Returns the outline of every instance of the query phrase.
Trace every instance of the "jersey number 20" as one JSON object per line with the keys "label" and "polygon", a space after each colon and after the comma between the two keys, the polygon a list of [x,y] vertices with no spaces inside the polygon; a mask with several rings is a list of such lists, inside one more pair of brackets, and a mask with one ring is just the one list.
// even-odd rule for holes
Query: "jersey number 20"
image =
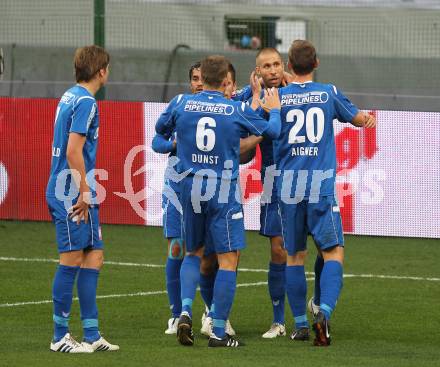
{"label": "jersey number 20", "polygon": [[318,143],[321,139],[323,135],[324,129],[324,119],[325,121],[324,113],[322,109],[318,107],[312,107],[304,114],[303,110],[298,109],[294,109],[289,111],[286,115],[286,122],[295,122],[291,129],[289,133],[288,142],[290,144],[305,143],[305,136],[298,134],[302,128],[305,121],[306,127],[306,132],[307,138],[310,142],[314,143]]}
{"label": "jersey number 20", "polygon": [[216,128],[216,122],[213,118],[209,117],[204,117],[199,120],[197,124],[196,135],[196,144],[198,149],[202,151],[211,151],[214,147],[216,138],[214,130],[212,128]]}

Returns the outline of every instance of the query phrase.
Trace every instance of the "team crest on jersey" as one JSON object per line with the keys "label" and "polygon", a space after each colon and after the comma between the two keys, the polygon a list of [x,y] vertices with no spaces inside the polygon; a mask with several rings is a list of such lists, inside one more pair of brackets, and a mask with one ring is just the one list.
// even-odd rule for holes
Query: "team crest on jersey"
{"label": "team crest on jersey", "polygon": [[326,103],[329,98],[328,93],[324,91],[312,91],[307,93],[295,94],[288,94],[282,95],[281,102],[281,106],[290,106],[294,105],[294,106],[307,104],[312,103]]}
{"label": "team crest on jersey", "polygon": [[61,98],[60,102],[68,105],[69,104],[75,99],[75,95],[69,92],[66,92]]}

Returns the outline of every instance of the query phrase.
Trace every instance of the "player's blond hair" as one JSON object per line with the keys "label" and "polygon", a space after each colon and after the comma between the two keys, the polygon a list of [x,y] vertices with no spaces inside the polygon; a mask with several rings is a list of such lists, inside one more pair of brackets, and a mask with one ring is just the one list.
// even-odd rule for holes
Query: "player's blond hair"
{"label": "player's blond hair", "polygon": [[102,69],[106,69],[110,61],[110,57],[107,51],[103,48],[99,46],[94,45],[90,45],[76,49],[74,57],[74,63],[75,77],[77,82],[87,82],[94,78],[95,75]]}

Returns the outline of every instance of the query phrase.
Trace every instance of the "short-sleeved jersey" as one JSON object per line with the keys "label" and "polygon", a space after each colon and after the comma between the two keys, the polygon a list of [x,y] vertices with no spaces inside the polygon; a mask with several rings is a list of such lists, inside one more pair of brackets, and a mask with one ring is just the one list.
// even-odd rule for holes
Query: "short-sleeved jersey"
{"label": "short-sleeved jersey", "polygon": [[[281,118],[282,124],[280,138],[274,141],[274,158],[277,164],[277,169],[281,170],[283,179],[278,181],[279,187],[286,178],[292,179],[292,188],[289,194],[291,198],[296,193],[302,193],[304,197],[334,195],[336,168],[336,150],[334,136],[333,120],[337,119],[342,122],[351,122],[358,110],[335,86],[312,82],[305,83],[292,83],[279,90],[281,103]],[[303,171],[298,181],[298,175],[300,170],[307,171],[307,178]],[[319,177],[325,177],[330,176],[320,181]]]}
{"label": "short-sleeved jersey", "polygon": [[239,171],[239,155],[240,137],[248,133],[259,136],[263,134],[269,127],[269,123],[254,112],[247,104],[226,99],[221,92],[214,91],[204,91],[197,94],[187,95],[179,95],[172,100],[166,110],[159,118],[156,125],[156,132],[166,136],[176,129],[177,141],[177,156],[179,160],[179,168],[181,172],[190,170],[191,174],[196,175],[202,170],[212,170],[203,173],[207,176],[221,178],[223,169],[232,169],[230,179],[237,179]]}
{"label": "short-sleeved jersey", "polygon": [[[83,87],[79,85],[78,84],[66,91],[59,101],[56,112],[54,128],[54,134],[52,146],[52,158],[50,175],[46,191],[46,196],[51,197],[55,197],[56,183],[58,175],[64,170],[69,168],[66,156],[67,146],[70,133],[77,133],[86,136],[83,152],[86,174],[92,171],[92,175],[95,167],[98,141],[99,123],[99,119],[97,105],[95,98]],[[62,196],[69,194],[72,182],[72,177],[68,173],[65,186],[63,186],[64,191],[58,194]],[[95,195],[93,182],[88,182],[92,185],[91,189],[93,198]]]}

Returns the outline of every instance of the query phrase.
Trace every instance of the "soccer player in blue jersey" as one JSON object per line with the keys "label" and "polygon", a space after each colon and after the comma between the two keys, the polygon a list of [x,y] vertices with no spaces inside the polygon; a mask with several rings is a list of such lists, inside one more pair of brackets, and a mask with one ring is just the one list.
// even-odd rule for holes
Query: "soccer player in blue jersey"
{"label": "soccer player in blue jersey", "polygon": [[[55,225],[59,256],[59,263],[53,282],[53,309],[54,335],[50,347],[50,351],[70,353],[90,353],[96,351],[111,351],[118,350],[119,346],[111,344],[100,335],[98,324],[98,314],[96,302],[96,294],[99,272],[103,264],[103,245],[98,213],[99,209],[93,182],[98,140],[99,116],[94,95],[107,81],[109,73],[109,54],[100,46],[88,46],[75,50],[74,65],[77,84],[65,92],[57,107],[55,119],[51,169],[46,194],[49,210]],[[69,322],[75,278],[76,279],[84,336],[83,342],[79,343],[73,339],[69,332]]]}
{"label": "soccer player in blue jersey", "polygon": [[[173,170],[169,165],[165,172],[164,178],[165,180],[162,205],[163,209],[163,233],[168,242],[166,269],[166,280],[167,292],[172,316],[168,321],[168,326],[164,334],[176,334],[178,321],[181,311],[181,300],[180,271],[185,251],[184,243],[181,232],[182,224],[182,217],[180,203],[174,203],[171,199],[174,192],[180,198],[180,192],[179,185],[172,180],[171,177]],[[212,320],[209,314],[209,310],[212,300],[213,288],[217,263],[215,253],[202,258],[200,280],[200,290],[207,309],[202,318],[202,334],[210,335],[212,327]],[[156,135],[152,142],[152,147],[155,152],[160,153],[169,154],[170,159],[169,164],[176,155],[176,146],[175,133],[168,136]],[[200,62],[197,62],[190,67],[189,71],[190,91],[194,94],[203,91],[203,84],[201,79]],[[226,326],[228,332],[231,336],[236,334],[228,319]],[[229,93],[229,87],[226,92]]]}
{"label": "soccer player in blue jersey", "polygon": [[[273,320],[270,329],[261,336],[264,338],[273,338],[286,335],[285,326],[285,282],[286,252],[284,248],[281,230],[281,219],[279,213],[275,185],[273,185],[272,189],[267,192],[262,199],[260,215],[260,235],[264,236],[269,238],[271,249],[271,259],[269,264],[268,281],[268,288],[273,310]],[[256,66],[255,71],[251,77],[251,84],[236,93],[234,98],[240,100],[247,100],[263,117],[267,118],[267,114],[259,106],[258,101],[261,91],[260,82],[267,88],[278,88],[286,85],[284,78],[284,68],[282,58],[279,52],[273,48],[264,48],[256,54]],[[271,139],[261,137],[254,140],[259,143],[262,158],[261,177],[264,184],[265,176],[266,168],[275,164],[273,157],[273,145]],[[297,334],[295,338],[300,337]]]}
{"label": "soccer player in blue jersey", "polygon": [[307,234],[311,234],[324,261],[320,277],[320,288],[319,311],[314,320],[313,328],[316,335],[313,345],[326,346],[330,344],[329,319],[334,309],[342,287],[343,275],[344,242],[339,207],[335,197],[336,153],[333,125],[334,118],[358,127],[375,127],[375,117],[359,111],[334,85],[313,82],[313,73],[318,64],[315,48],[309,41],[295,40],[289,50],[289,66],[296,76],[296,81],[280,89],[282,129],[279,139],[274,142],[274,151],[275,161],[281,174],[277,184],[277,191],[281,214],[284,244],[287,250],[286,291],[297,328],[308,331],[308,324],[306,312],[306,296],[307,288],[304,268]]}
{"label": "soccer player in blue jersey", "polygon": [[[213,247],[218,256],[219,268],[215,280],[212,309],[213,313],[213,333],[208,342],[209,347],[239,347],[241,343],[225,333],[225,324],[232,306],[236,285],[236,271],[238,259],[238,251],[245,247],[244,228],[242,207],[236,197],[240,195],[237,183],[240,147],[240,137],[246,132],[256,135],[266,135],[273,138],[278,136],[280,127],[279,114],[279,103],[277,91],[266,91],[265,96],[266,107],[272,111],[269,122],[256,115],[245,103],[232,101],[224,98],[225,90],[232,84],[228,74],[228,60],[221,56],[210,56],[203,60],[201,68],[204,91],[195,95],[179,95],[172,100],[167,109],[159,118],[156,125],[157,134],[165,135],[177,130],[177,156],[179,160],[179,171],[184,176],[180,184],[183,213],[184,235],[187,251],[181,268],[182,312],[178,327],[178,341],[184,345],[193,345],[194,341],[192,329],[192,305],[200,275],[200,258],[204,252],[203,243]],[[210,239],[207,242],[207,232]]]}
{"label": "soccer player in blue jersey", "polygon": [[[181,230],[182,226],[181,207],[176,208],[176,203],[172,202],[170,193],[173,192],[179,197],[179,185],[170,178],[172,171],[171,167],[167,167],[164,177],[164,191],[162,197],[163,219],[163,233],[168,242],[167,258],[165,270],[166,274],[166,284],[171,312],[171,317],[168,321],[168,326],[164,334],[177,334],[177,322],[181,312],[181,302],[180,271],[185,251]],[[152,142],[152,146],[153,150],[159,153],[169,154],[170,158],[176,156],[176,144],[174,131],[168,136],[162,136],[156,135]],[[200,69],[201,63],[197,62],[189,68],[189,80],[191,93],[197,93],[203,90],[203,85],[201,79]]]}

